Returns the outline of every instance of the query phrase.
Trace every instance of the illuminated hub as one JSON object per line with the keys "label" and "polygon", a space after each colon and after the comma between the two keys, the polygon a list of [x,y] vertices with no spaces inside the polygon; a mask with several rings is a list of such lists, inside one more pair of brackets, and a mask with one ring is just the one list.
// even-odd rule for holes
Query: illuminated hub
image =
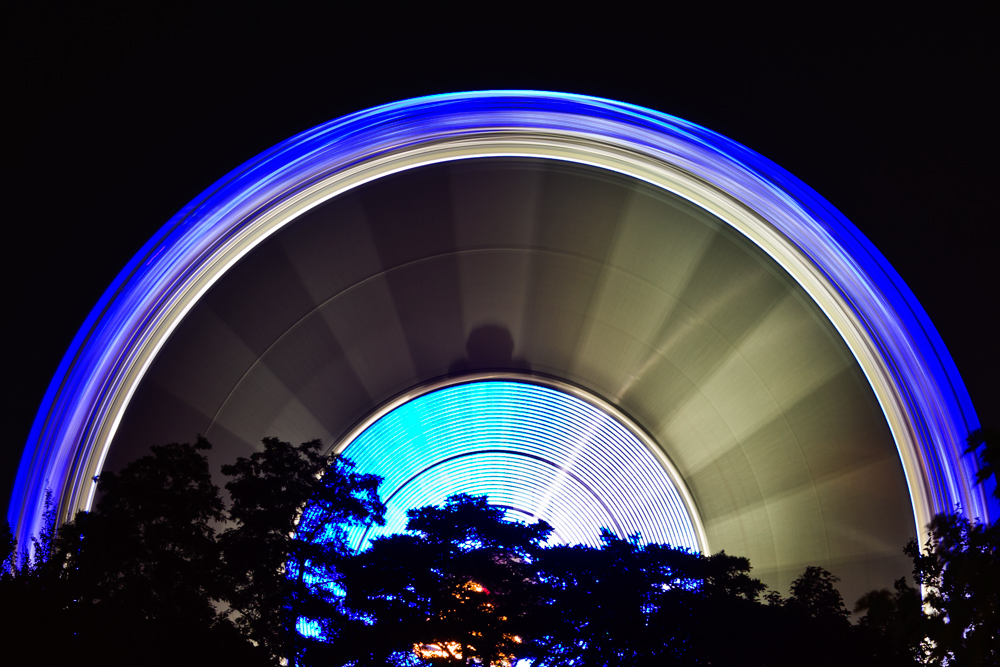
{"label": "illuminated hub", "polygon": [[[386,505],[386,526],[349,531],[350,547],[363,551],[377,536],[405,532],[408,510],[442,503],[453,494],[486,495],[492,505],[507,509],[507,518],[529,522],[542,519],[554,527],[550,543],[583,544],[599,548],[602,527],[622,538],[638,535],[642,543],[662,543],[701,552],[695,516],[683,500],[681,481],[670,478],[670,463],[656,455],[653,448],[623,415],[612,416],[610,406],[598,407],[598,399],[585,400],[583,392],[521,381],[490,379],[430,388],[415,398],[386,407],[343,444],[341,453],[354,461],[358,472],[383,477],[379,492]],[[423,659],[455,657],[460,645],[421,644],[413,649]],[[323,638],[319,624],[302,617],[296,627],[303,636]],[[470,581],[469,588],[480,593],[485,589]]]}
{"label": "illuminated hub", "polygon": [[591,402],[551,386],[508,380],[482,380],[443,387],[423,394],[385,412],[348,442],[343,453],[355,462],[360,472],[382,476],[381,495],[387,506],[386,526],[367,531],[357,530],[350,537],[353,548],[363,549],[374,536],[405,531],[407,510],[429,505],[440,505],[452,494],[487,495],[491,504],[507,509],[508,518],[531,522],[542,518],[554,527],[552,543],[600,545],[600,528],[607,528],[622,538],[638,534],[643,542],[666,543],[695,551],[701,550],[691,513],[663,462],[634,430]]}

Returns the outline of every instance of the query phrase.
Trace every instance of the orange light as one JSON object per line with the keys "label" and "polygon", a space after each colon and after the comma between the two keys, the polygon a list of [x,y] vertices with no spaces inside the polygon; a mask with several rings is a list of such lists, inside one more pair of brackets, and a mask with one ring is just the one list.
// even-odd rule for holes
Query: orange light
{"label": "orange light", "polygon": [[438,658],[445,659],[451,658],[461,660],[462,658],[461,643],[450,641],[449,642],[418,644],[414,644],[414,653],[423,660]]}

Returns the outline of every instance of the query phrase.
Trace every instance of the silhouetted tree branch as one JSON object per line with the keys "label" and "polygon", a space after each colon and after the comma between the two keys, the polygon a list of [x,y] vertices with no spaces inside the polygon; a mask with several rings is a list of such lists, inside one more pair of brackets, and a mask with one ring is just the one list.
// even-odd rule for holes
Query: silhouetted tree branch
{"label": "silhouetted tree branch", "polygon": [[931,611],[922,629],[929,641],[925,642],[926,664],[995,665],[1000,661],[1000,522],[989,525],[970,521],[959,515],[942,515],[935,516],[929,527],[930,535],[922,551],[913,540],[904,551],[914,560],[914,579],[924,590],[924,601]]}
{"label": "silhouetted tree branch", "polygon": [[443,505],[411,510],[406,534],[378,538],[368,550],[354,554],[346,543],[349,529],[382,523],[385,509],[378,495],[379,478],[357,473],[347,458],[324,456],[318,440],[297,445],[266,438],[261,451],[223,467],[230,499],[228,509],[207,467],[207,441],[166,445],[99,480],[99,498],[93,513],[82,513],[56,531],[53,501],[47,500],[45,528],[20,552],[9,528],[0,538],[0,594],[3,600],[4,663],[48,664],[95,655],[103,665],[194,665],[236,662],[242,665],[485,665],[508,667],[523,659],[537,667],[690,664],[757,666],[809,665],[988,665],[997,664],[1000,600],[1000,529],[946,514],[935,517],[923,550],[913,541],[904,550],[914,561],[915,589],[900,578],[893,589],[868,592],[856,605],[862,621],[852,626],[832,573],[811,565],[793,582],[787,600],[751,576],[749,560],[720,553],[711,557],[602,532],[602,548],[545,545],[553,529],[542,521],[531,525],[510,521],[484,497],[454,496]]}
{"label": "silhouetted tree branch", "polygon": [[342,564],[347,607],[364,622],[352,635],[332,644],[334,664],[380,665],[391,664],[509,664],[513,655],[518,654],[532,614],[539,604],[534,560],[552,528],[541,521],[531,525],[503,521],[504,511],[490,506],[484,497],[452,496],[443,507],[427,507],[409,511],[408,533],[376,539],[371,548]]}
{"label": "silhouetted tree branch", "polygon": [[225,485],[232,499],[228,517],[232,525],[219,539],[224,561],[225,602],[236,612],[235,623],[254,643],[266,648],[273,657],[301,661],[314,641],[295,630],[300,618],[319,625],[318,635],[335,639],[351,621],[344,616],[338,591],[338,565],[348,554],[346,536],[349,527],[383,522],[384,507],[376,493],[380,478],[356,473],[348,459],[321,455],[321,442],[313,441],[296,446],[271,438],[263,440],[264,450],[222,468],[222,472],[233,479]]}
{"label": "silhouetted tree branch", "polygon": [[24,616],[15,622],[19,641],[7,644],[8,656],[17,653],[32,664],[49,664],[91,656],[104,665],[205,665],[232,658],[249,665],[266,663],[214,604],[221,598],[219,551],[213,524],[223,518],[220,491],[212,482],[203,452],[209,445],[201,440],[194,445],[171,444],[152,448],[151,452],[117,472],[105,472],[99,481],[100,496],[95,509],[62,526],[55,538],[48,529],[35,542],[32,560],[22,559],[22,572],[4,587],[5,604],[12,603]]}
{"label": "silhouetted tree branch", "polygon": [[[983,484],[992,476],[994,480],[993,495],[1000,500],[1000,431],[984,427],[970,433],[967,442],[966,454],[974,453],[978,454],[979,464],[976,480],[978,484]],[[983,451],[978,451],[981,446]]]}

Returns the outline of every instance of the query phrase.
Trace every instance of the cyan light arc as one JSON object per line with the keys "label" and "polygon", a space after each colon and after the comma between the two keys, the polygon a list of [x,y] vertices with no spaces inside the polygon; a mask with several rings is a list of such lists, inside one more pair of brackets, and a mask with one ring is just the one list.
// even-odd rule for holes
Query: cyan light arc
{"label": "cyan light arc", "polygon": [[638,534],[643,542],[665,543],[695,551],[705,549],[705,538],[681,493],[682,481],[668,474],[668,468],[635,433],[607,411],[558,388],[512,379],[488,379],[430,388],[425,393],[393,407],[342,446],[361,472],[382,476],[380,491],[387,505],[386,527],[368,532],[358,530],[351,536],[352,546],[360,548],[377,535],[405,531],[407,510],[442,502],[452,494],[487,495],[492,503],[507,508],[509,517],[526,521],[547,520],[555,529],[555,542],[600,546],[600,530],[605,527],[623,538]]}
{"label": "cyan light arc", "polygon": [[94,483],[129,398],[167,336],[203,293],[248,250],[306,209],[345,190],[393,172],[433,162],[483,156],[509,155],[568,160],[615,170],[671,190],[722,217],[769,253],[800,283],[834,323],[863,368],[881,404],[900,452],[918,524],[935,512],[962,506],[972,517],[997,518],[1000,507],[974,480],[976,461],[962,454],[966,434],[979,425],[968,394],[944,345],[922,308],[892,267],[851,223],[805,184],[757,153],[709,130],[671,116],[621,102],[561,93],[526,91],[486,91],[432,96],[393,103],[345,116],[290,138],[231,172],[171,219],[139,252],[109,287],[78,333],[48,389],[27,442],[7,515],[22,545],[39,529],[46,488],[53,489],[62,518],[90,505]]}

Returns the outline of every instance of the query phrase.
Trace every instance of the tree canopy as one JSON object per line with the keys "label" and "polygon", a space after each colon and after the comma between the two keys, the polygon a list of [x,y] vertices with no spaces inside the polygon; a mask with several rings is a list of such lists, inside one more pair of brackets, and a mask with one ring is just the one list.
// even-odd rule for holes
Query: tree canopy
{"label": "tree canopy", "polygon": [[24,552],[19,569],[8,570],[0,582],[7,618],[3,628],[13,640],[4,643],[8,656],[42,665],[97,655],[102,663],[111,665],[140,664],[160,665],[205,664],[233,655],[248,664],[265,664],[216,605],[225,593],[220,583],[223,563],[214,525],[224,518],[224,506],[203,454],[209,445],[200,439],[196,444],[174,444],[153,447],[150,454],[135,461],[122,470],[101,475],[100,496],[93,512],[79,514],[53,535],[54,512],[48,515],[47,528],[35,543],[33,557]]}
{"label": "tree canopy", "polygon": [[247,665],[470,665],[556,667],[635,665],[988,665],[997,661],[1000,529],[944,514],[935,519],[923,549],[913,542],[904,549],[913,561],[916,589],[900,578],[893,589],[868,592],[854,608],[865,616],[852,625],[832,572],[808,566],[784,598],[752,576],[749,560],[723,553],[704,555],[603,532],[600,547],[549,544],[551,525],[511,521],[485,497],[453,496],[441,505],[410,510],[406,533],[376,538],[369,548],[356,553],[348,543],[348,532],[383,522],[385,509],[378,495],[379,478],[358,473],[347,458],[324,455],[318,440],[297,445],[266,438],[259,452],[223,467],[225,492],[213,483],[205,454],[210,445],[201,438],[193,444],[163,445],[117,472],[101,474],[97,505],[55,530],[55,512],[49,504],[46,527],[29,548],[19,550],[8,527],[0,542],[4,662],[46,664],[91,655],[108,665],[195,665],[234,661]]}
{"label": "tree canopy", "polygon": [[914,577],[917,584],[924,587],[924,601],[931,612],[921,618],[920,628],[926,640],[920,644],[928,665],[960,664],[981,665],[997,664],[1000,659],[1000,522],[989,525],[971,522],[959,515],[937,515],[930,525],[930,535],[922,551],[914,540],[904,550],[914,560]]}
{"label": "tree canopy", "polygon": [[[272,656],[303,660],[307,650],[318,642],[316,636],[335,637],[352,621],[343,614],[341,596],[337,593],[340,576],[337,566],[348,557],[347,532],[351,527],[382,523],[385,509],[377,493],[379,478],[355,473],[353,463],[346,458],[322,456],[319,440],[293,446],[273,438],[264,439],[262,451],[222,467],[222,473],[232,479],[225,486],[230,495],[229,526],[218,540],[224,566],[221,578],[226,590],[220,597],[234,613],[235,625],[253,642],[268,649]],[[320,631],[309,637],[297,631],[301,618],[319,626]]]}
{"label": "tree canopy", "polygon": [[108,665],[209,665],[236,661],[246,665],[271,665],[304,652],[310,640],[295,631],[296,619],[303,613],[336,623],[337,598],[323,583],[331,578],[336,559],[347,555],[342,533],[352,525],[380,521],[384,509],[377,495],[378,479],[355,473],[349,461],[322,456],[318,441],[295,446],[272,439],[265,440],[263,450],[224,468],[231,503],[227,509],[219,488],[213,482],[204,452],[211,446],[201,438],[195,443],[158,446],[120,471],[101,474],[97,507],[63,525],[54,539],[44,530],[31,558],[25,551],[20,566],[8,565],[0,579],[5,611],[11,612],[2,629],[16,640],[4,643],[9,654],[44,665],[92,654]]}

